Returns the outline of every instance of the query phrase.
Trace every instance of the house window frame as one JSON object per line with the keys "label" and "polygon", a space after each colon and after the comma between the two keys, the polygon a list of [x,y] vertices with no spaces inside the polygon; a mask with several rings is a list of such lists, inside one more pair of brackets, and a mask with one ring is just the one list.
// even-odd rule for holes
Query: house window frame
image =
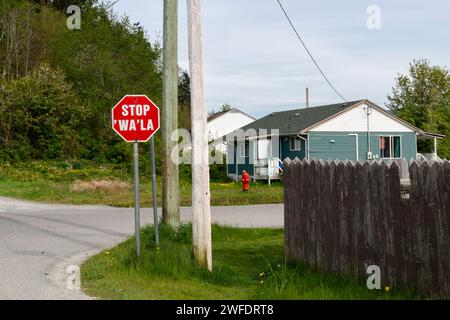
{"label": "house window frame", "polygon": [[[303,150],[301,148],[301,139],[300,137],[292,136],[289,139],[289,147],[290,151],[299,151]],[[293,138],[296,143],[298,140],[298,148],[295,147],[295,142],[294,144],[294,148],[292,148],[292,140]]]}
{"label": "house window frame", "polygon": [[[380,158],[383,159],[389,160],[393,159],[395,160],[402,159],[403,154],[402,149],[402,136],[400,135],[379,135],[378,143],[379,143],[381,138],[389,138],[390,150],[390,157],[382,157],[382,154],[380,146],[379,145]],[[394,147],[394,138],[399,138],[399,142],[400,146],[399,145],[400,150],[400,153],[399,157],[395,157],[391,156],[396,152],[393,152],[395,148]]]}

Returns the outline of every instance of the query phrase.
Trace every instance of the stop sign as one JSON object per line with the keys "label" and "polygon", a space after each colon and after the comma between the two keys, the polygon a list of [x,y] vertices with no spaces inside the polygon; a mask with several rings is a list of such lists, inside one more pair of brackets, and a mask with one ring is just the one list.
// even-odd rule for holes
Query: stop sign
{"label": "stop sign", "polygon": [[112,127],[126,142],[147,142],[156,132],[160,126],[160,118],[159,109],[146,95],[126,95],[112,108]]}

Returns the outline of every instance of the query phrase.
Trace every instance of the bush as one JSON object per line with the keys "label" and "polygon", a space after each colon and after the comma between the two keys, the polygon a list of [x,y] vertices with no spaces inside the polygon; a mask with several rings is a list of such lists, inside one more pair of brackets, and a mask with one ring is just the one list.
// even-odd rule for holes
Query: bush
{"label": "bush", "polygon": [[64,74],[59,70],[54,70],[44,63],[28,76],[0,84],[0,111],[3,115],[0,119],[0,145],[4,159],[14,161],[32,159],[63,159],[77,157],[79,153],[79,141],[77,137],[77,130],[86,113],[82,105],[78,100],[70,85],[65,80]]}

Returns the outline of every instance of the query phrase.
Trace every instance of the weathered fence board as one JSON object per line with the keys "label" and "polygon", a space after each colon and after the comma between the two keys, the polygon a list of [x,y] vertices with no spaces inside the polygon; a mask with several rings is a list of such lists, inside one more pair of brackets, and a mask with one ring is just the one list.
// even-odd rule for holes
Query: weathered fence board
{"label": "weathered fence board", "polygon": [[[285,198],[285,252],[287,260],[304,262],[315,268],[346,274],[353,274],[363,279],[367,278],[366,270],[368,265],[378,265],[382,272],[382,280],[385,285],[403,284],[433,295],[450,297],[450,162],[411,162],[407,174],[405,172],[406,161],[345,162],[297,160],[285,162],[284,182]],[[410,178],[410,191],[409,200],[401,197],[401,179]]]}

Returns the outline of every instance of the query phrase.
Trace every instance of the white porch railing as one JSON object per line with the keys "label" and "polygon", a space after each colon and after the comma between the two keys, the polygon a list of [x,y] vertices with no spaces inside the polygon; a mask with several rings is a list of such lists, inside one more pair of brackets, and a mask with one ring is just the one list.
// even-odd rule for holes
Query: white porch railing
{"label": "white porch railing", "polygon": [[254,180],[268,180],[269,185],[271,180],[278,179],[280,178],[280,173],[282,173],[282,170],[279,165],[282,161],[278,158],[269,158],[265,159],[259,159],[255,161],[254,168]]}
{"label": "white porch railing", "polygon": [[422,161],[427,161],[431,160],[436,161],[442,161],[442,160],[437,154],[433,153],[427,153],[421,154],[423,153],[417,153],[417,160]]}

